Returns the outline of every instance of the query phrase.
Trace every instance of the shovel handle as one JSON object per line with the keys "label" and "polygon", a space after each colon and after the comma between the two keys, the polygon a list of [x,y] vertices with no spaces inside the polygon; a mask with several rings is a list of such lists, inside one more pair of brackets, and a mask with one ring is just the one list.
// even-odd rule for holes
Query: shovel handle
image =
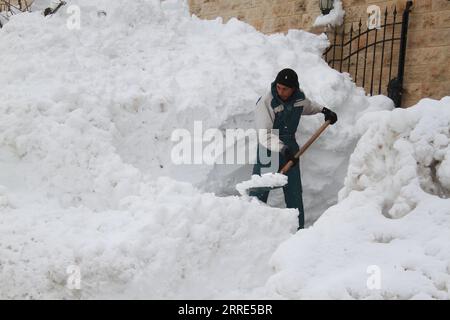
{"label": "shovel handle", "polygon": [[[329,120],[325,122],[322,125],[310,138],[300,149],[295,155],[295,159],[298,159],[317,139],[330,124]],[[286,163],[286,164],[279,172],[279,173],[284,174],[293,166],[294,162],[291,160]]]}

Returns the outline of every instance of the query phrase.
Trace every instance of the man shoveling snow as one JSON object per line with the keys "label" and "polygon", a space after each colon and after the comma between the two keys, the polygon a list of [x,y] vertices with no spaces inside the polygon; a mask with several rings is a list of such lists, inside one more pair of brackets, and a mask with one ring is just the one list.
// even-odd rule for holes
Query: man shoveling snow
{"label": "man shoveling snow", "polygon": [[[279,152],[279,162],[280,168],[285,166],[291,160],[294,165],[285,173],[287,176],[287,184],[283,186],[284,195],[287,208],[297,208],[299,212],[299,229],[304,228],[304,211],[303,206],[301,178],[299,160],[295,155],[299,149],[295,136],[300,119],[302,115],[313,115],[322,112],[325,116],[325,120],[332,124],[336,123],[337,119],[337,115],[332,111],[309,100],[304,93],[299,87],[298,77],[295,71],[291,69],[283,69],[278,74],[275,80],[271,85],[271,91],[262,98],[258,100],[255,112],[255,123],[258,129],[278,130],[278,136],[271,131],[266,135],[260,137],[260,144],[258,148],[265,148],[268,154],[272,152]],[[251,191],[249,196],[255,196],[266,204],[270,190],[263,190],[259,191]],[[258,158],[253,170],[253,175],[261,175],[261,169],[270,165],[262,164],[259,157],[260,153],[258,149]]]}

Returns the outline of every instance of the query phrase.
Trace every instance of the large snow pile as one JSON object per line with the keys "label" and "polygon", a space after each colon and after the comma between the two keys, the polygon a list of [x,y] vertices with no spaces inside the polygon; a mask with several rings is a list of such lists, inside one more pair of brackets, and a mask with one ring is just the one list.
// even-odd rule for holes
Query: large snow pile
{"label": "large snow pile", "polygon": [[[155,299],[190,298],[194,299],[243,297],[261,287],[272,272],[267,261],[278,245],[289,236],[297,218],[295,210],[272,209],[234,198],[218,198],[211,194],[200,194],[189,185],[160,177],[156,182],[142,184],[140,192],[134,196],[123,198],[116,209],[96,212],[86,207],[61,208],[57,201],[51,201],[36,192],[24,194],[0,187],[0,204],[1,208],[0,225],[1,240],[0,249],[0,298],[50,299],[71,298],[98,298]],[[77,268],[81,275],[79,288],[73,273]],[[20,172],[10,178],[15,180],[20,176]]]}
{"label": "large snow pile", "polygon": [[272,263],[278,272],[270,279],[267,289],[274,294],[293,299],[303,298],[364,299],[450,299],[450,172],[450,96],[439,101],[424,99],[413,108],[368,114],[359,121],[359,131],[364,133],[352,155],[344,187],[339,194],[339,203],[326,211],[312,228],[299,233],[281,245],[273,257]]}
{"label": "large snow pile", "polygon": [[[199,93],[192,80],[181,81],[188,68],[180,68],[184,64],[201,65],[196,72],[210,72],[195,53],[182,55],[192,46],[176,32],[192,33],[192,42],[202,23],[183,16],[177,22],[177,16],[164,13],[156,1],[115,2],[102,8],[109,8],[107,18],[98,18],[94,9],[90,9],[82,16],[83,26],[77,31],[66,29],[66,16],[58,15],[45,18],[38,13],[16,16],[0,33],[3,65],[1,82],[0,155],[0,298],[206,298],[240,296],[264,284],[271,271],[267,262],[276,247],[296,229],[296,211],[265,207],[254,201],[243,201],[237,197],[219,198],[211,194],[201,194],[190,185],[159,177],[150,170],[142,171],[125,161],[121,156],[133,157],[132,150],[144,149],[148,162],[154,165],[159,154],[167,155],[168,141],[154,142],[162,132],[162,141],[172,128],[188,121],[195,106],[206,108],[207,92]],[[65,285],[73,274],[73,267],[79,268],[81,275],[81,290],[71,290]],[[177,76],[181,82],[183,88],[177,87]],[[147,138],[138,142],[139,134]]]}
{"label": "large snow pile", "polygon": [[[252,109],[259,96],[264,94],[280,68],[291,67],[298,71],[302,87],[310,98],[335,110],[340,121],[328,130],[302,159],[305,206],[310,224],[328,207],[336,202],[338,190],[342,187],[349,157],[359,136],[354,124],[367,111],[392,108],[391,100],[381,97],[367,98],[362,89],[356,87],[349,77],[329,68],[320,56],[327,43],[326,38],[299,31],[267,36],[234,18],[224,25],[221,20],[205,21],[189,15],[186,4],[178,1],[134,0],[71,1],[56,14],[45,17],[39,12],[14,15],[0,32],[1,73],[0,120],[0,298],[122,297],[167,298],[213,298],[257,296],[272,271],[268,263],[271,254],[296,228],[296,211],[271,208],[253,200],[230,197],[220,198],[204,191],[235,195],[233,175],[222,175],[212,166],[175,166],[170,160],[171,134],[177,128],[191,129],[195,120],[203,121],[204,128],[252,127]],[[323,123],[323,115],[303,118],[298,140],[305,141]],[[66,289],[67,270],[72,264],[81,268],[82,291]],[[80,7],[80,29],[76,28],[76,11],[70,4]],[[196,181],[196,187],[172,180]],[[240,179],[246,180],[251,176],[248,170]]]}
{"label": "large snow pile", "polygon": [[[192,129],[194,120],[202,120],[204,128],[250,127],[253,108],[258,97],[266,92],[278,71],[288,65],[298,71],[302,87],[309,97],[335,110],[340,118],[338,124],[329,129],[303,158],[304,197],[308,223],[312,222],[330,205],[336,202],[336,191],[341,187],[350,154],[358,137],[353,129],[355,120],[368,110],[392,107],[390,100],[368,99],[361,88],[356,88],[349,77],[329,68],[321,58],[321,53],[327,44],[327,38],[296,30],[285,36],[281,34],[266,36],[234,18],[224,25],[221,20],[205,21],[189,16],[187,8],[177,1],[141,1],[70,1],[66,6],[77,4],[81,9],[80,29],[73,29],[73,10],[60,9],[57,15],[44,17],[38,12],[16,16],[2,31],[1,49],[4,66],[1,82],[3,94],[1,107],[6,128],[2,133],[3,144],[12,146],[18,154],[37,165],[42,176],[54,176],[41,182],[58,194],[63,193],[66,204],[83,204],[93,207],[114,206],[121,197],[133,193],[133,181],[137,181],[140,174],[149,174],[153,177],[170,176],[180,180],[198,182],[197,187],[223,194],[236,194],[235,183],[220,176],[208,175],[212,168],[207,166],[173,166],[170,158],[171,134],[175,128]],[[303,118],[298,140],[304,141],[323,123],[323,115]],[[117,168],[125,164],[130,164],[125,171]],[[245,175],[237,175],[243,181],[250,177]],[[108,12],[106,16],[97,14],[100,10]]]}

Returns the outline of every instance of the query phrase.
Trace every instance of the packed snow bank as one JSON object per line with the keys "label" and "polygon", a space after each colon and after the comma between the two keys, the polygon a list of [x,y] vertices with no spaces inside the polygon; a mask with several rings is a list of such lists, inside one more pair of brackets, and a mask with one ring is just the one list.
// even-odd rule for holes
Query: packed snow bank
{"label": "packed snow bank", "polygon": [[[218,198],[211,194],[201,194],[189,184],[177,182],[167,178],[160,178],[153,182],[141,183],[136,195],[120,199],[117,209],[95,212],[84,206],[73,207],[62,209],[57,199],[50,199],[39,190],[18,193],[16,183],[24,172],[30,173],[26,165],[18,163],[13,154],[1,153],[0,180],[10,186],[0,186],[0,299],[7,299],[115,298],[130,299],[165,299],[244,298],[263,285],[272,271],[268,263],[270,257],[278,245],[295,231],[297,216],[296,210],[284,210],[266,207],[254,201],[244,201],[236,197]],[[79,291],[77,287],[74,270],[79,270],[81,277]]]}
{"label": "packed snow bank", "polygon": [[334,0],[333,4],[334,6],[332,10],[327,14],[325,15],[321,14],[321,15],[317,17],[313,25],[316,26],[328,26],[326,25],[334,26],[338,26],[342,25],[344,20],[345,12],[343,8],[341,0]]}
{"label": "packed snow bank", "polygon": [[[192,131],[194,120],[202,121],[204,128],[247,128],[253,125],[252,113],[256,100],[267,91],[279,70],[288,66],[298,71],[302,88],[310,98],[336,111],[339,119],[301,159],[306,223],[311,224],[329,206],[337,201],[337,192],[342,186],[350,154],[358,138],[354,128],[355,121],[368,110],[391,109],[390,99],[368,99],[361,88],[357,88],[348,75],[333,70],[322,60],[321,53],[329,43],[324,35],[317,36],[298,30],[292,30],[287,34],[263,35],[250,26],[235,19],[223,24],[221,19],[206,21],[189,15],[186,3],[179,1],[71,1],[55,15],[45,17],[39,12],[15,16],[2,30],[0,48],[5,69],[0,80],[3,92],[1,111],[6,116],[2,143],[11,146],[36,165],[51,193],[58,194],[63,191],[65,205],[82,204],[95,209],[114,208],[120,198],[136,191],[133,187],[141,175],[164,176],[191,182],[204,191],[224,195],[236,195],[235,184],[251,177],[247,167],[246,174],[205,165],[175,166],[170,159],[171,135],[174,129],[184,128]],[[323,115],[302,118],[297,138],[301,144],[323,123]],[[80,7],[80,29],[75,28],[72,11],[65,12],[72,4]],[[283,197],[274,192],[269,202],[274,206],[282,206]],[[105,11],[107,16],[97,15],[98,11]]]}
{"label": "packed snow bank", "polygon": [[[73,14],[64,8],[54,15],[45,17],[39,12],[17,15],[0,31],[2,62],[0,110],[0,225],[1,231],[0,278],[1,298],[81,297],[212,298],[252,296],[272,272],[267,262],[271,254],[297,227],[296,210],[273,209],[252,200],[233,197],[219,198],[209,193],[204,194],[190,186],[164,177],[209,183],[202,190],[226,193],[236,184],[216,170],[215,179],[209,179],[212,167],[191,165],[179,168],[170,160],[171,134],[177,128],[191,128],[195,120],[203,121],[204,128],[251,127],[254,104],[260,95],[264,94],[280,68],[291,67],[298,71],[302,87],[310,98],[338,112],[339,122],[327,131],[302,159],[307,221],[314,221],[327,206],[334,203],[346,171],[349,155],[359,137],[353,123],[368,111],[393,108],[390,100],[382,97],[367,98],[362,89],[356,87],[349,77],[329,68],[320,56],[327,43],[326,38],[295,30],[286,35],[264,35],[234,18],[224,25],[221,20],[205,21],[189,15],[186,4],[178,1],[94,1],[68,1],[67,7],[79,4],[81,23],[78,30]],[[298,141],[304,141],[323,123],[323,115],[302,118]],[[82,291],[66,290],[67,268],[72,265],[80,266]],[[251,176],[248,170],[240,179],[246,180]]]}
{"label": "packed snow bank", "polygon": [[450,299],[450,178],[450,96],[439,101],[424,99],[412,108],[367,114],[358,123],[359,132],[365,132],[352,155],[344,187],[339,194],[340,202],[326,211],[313,227],[298,233],[279,247],[271,260],[278,273],[270,279],[267,288],[269,292],[289,299],[308,298],[356,299],[421,299],[425,298]]}

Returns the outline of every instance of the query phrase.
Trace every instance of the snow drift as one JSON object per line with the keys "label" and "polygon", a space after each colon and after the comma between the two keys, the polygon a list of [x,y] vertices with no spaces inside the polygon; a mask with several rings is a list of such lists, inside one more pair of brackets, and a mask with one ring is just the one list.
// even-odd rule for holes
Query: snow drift
{"label": "snow drift", "polygon": [[[450,225],[450,143],[450,97],[439,100],[424,99],[415,106],[408,109],[397,109],[391,112],[378,112],[365,115],[359,122],[359,131],[364,133],[351,157],[344,188],[339,192],[339,203],[326,211],[312,228],[299,233],[281,245],[271,260],[278,272],[270,280],[267,288],[273,293],[289,299],[314,298],[345,299],[450,299],[450,238],[448,232]],[[371,284],[371,274],[374,270],[380,278]]]}
{"label": "snow drift", "polygon": [[[236,171],[204,165],[176,166],[170,160],[171,132],[178,128],[191,129],[194,121],[202,121],[205,128],[247,128],[252,126],[252,113],[255,102],[266,91],[280,69],[290,67],[298,71],[302,88],[310,98],[338,112],[339,120],[301,159],[307,223],[312,224],[326,208],[336,203],[338,190],[342,188],[351,153],[361,133],[355,122],[369,112],[391,109],[393,104],[385,97],[366,97],[364,91],[354,85],[349,76],[330,69],[320,56],[327,43],[327,38],[292,29],[287,35],[264,35],[234,18],[224,25],[221,19],[205,21],[189,15],[186,4],[180,1],[137,0],[133,1],[71,1],[55,15],[44,17],[38,12],[16,15],[0,30],[2,66],[0,111],[0,298],[174,298],[311,297],[308,286],[324,274],[308,268],[310,282],[297,278],[301,269],[296,257],[308,257],[302,263],[320,262],[328,270],[322,259],[334,232],[319,240],[320,228],[331,229],[340,215],[330,213],[347,204],[349,213],[361,210],[352,199],[352,189],[363,195],[363,204],[370,205],[369,196],[360,190],[365,181],[376,189],[378,180],[347,178],[338,206],[332,208],[310,229],[303,231],[282,245],[272,260],[278,272],[274,275],[269,260],[276,248],[296,231],[296,210],[271,208],[256,201],[236,197],[235,183],[250,178],[249,168],[243,167]],[[379,200],[385,215],[402,216],[409,204],[403,192]],[[323,123],[323,115],[302,118],[298,140],[304,141]],[[69,290],[67,284],[69,266],[78,266],[81,272],[81,290]],[[433,167],[442,180],[434,192],[446,194],[448,170],[442,165]],[[74,11],[67,10],[71,4],[80,8],[80,28],[67,28]],[[288,248],[301,236],[303,242],[283,256],[283,248]],[[344,219],[342,228],[358,228],[359,224]],[[280,194],[273,193],[271,203],[280,206]],[[429,185],[424,166],[420,186]],[[365,167],[351,164],[349,174]],[[323,288],[333,285],[323,280]],[[293,273],[293,262],[300,268]],[[304,240],[309,236],[318,244]],[[329,268],[341,269],[330,263]]]}
{"label": "snow drift", "polygon": [[[196,54],[183,55],[191,46],[178,32],[192,33],[193,38],[203,23],[197,20],[192,22],[183,9],[179,20],[178,5],[164,12],[158,1],[134,1],[100,2],[80,1],[83,23],[80,30],[67,29],[65,12],[44,18],[39,12],[15,16],[0,32],[3,67],[0,128],[0,179],[0,298],[206,298],[240,296],[263,285],[271,270],[267,262],[274,249],[295,230],[296,210],[282,210],[261,205],[255,201],[243,201],[235,197],[219,198],[211,194],[201,193],[190,185],[163,178],[153,169],[162,167],[159,157],[166,157],[171,128],[188,123],[193,112],[188,109],[206,107],[207,93],[199,94],[195,77],[189,80],[188,69],[201,61]],[[81,290],[71,290],[67,285],[74,266],[80,269]],[[208,61],[194,72],[210,72]],[[108,8],[106,17],[96,15],[98,8]],[[139,170],[138,163],[147,163],[146,170]],[[177,87],[177,77],[182,80],[181,87]]]}

